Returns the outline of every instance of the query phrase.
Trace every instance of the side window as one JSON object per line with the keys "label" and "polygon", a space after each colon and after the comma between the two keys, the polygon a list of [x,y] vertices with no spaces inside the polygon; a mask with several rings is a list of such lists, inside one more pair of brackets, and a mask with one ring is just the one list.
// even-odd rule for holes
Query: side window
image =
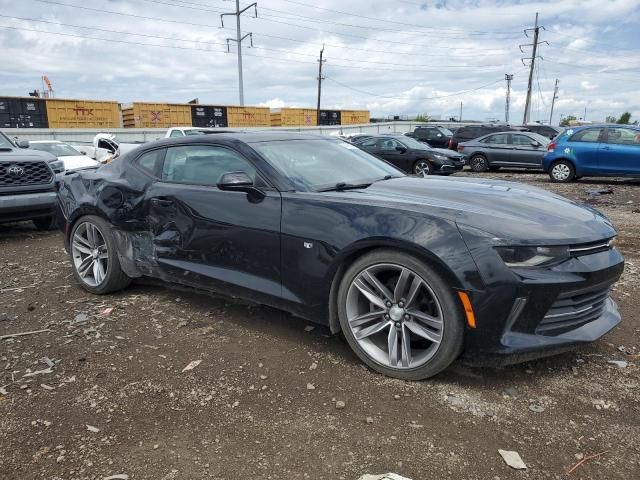
{"label": "side window", "polygon": [[640,130],[635,130],[627,128],[617,127],[615,128],[609,128],[608,133],[608,138],[607,142],[610,144],[631,145],[640,146]]}
{"label": "side window", "polygon": [[508,142],[508,135],[506,134],[494,134],[489,137],[485,140],[485,144],[486,143],[494,145],[506,145]]}
{"label": "side window", "polygon": [[166,149],[158,149],[142,154],[135,162],[137,166],[149,174],[155,177],[159,177],[161,173],[163,159],[164,160]]}
{"label": "side window", "polygon": [[528,146],[532,145],[533,141],[529,136],[523,135],[514,134],[513,136],[512,134],[512,143],[513,145],[524,146]]}
{"label": "side window", "polygon": [[375,147],[377,142],[377,139],[373,138],[371,138],[360,143],[359,145],[363,147],[370,148]]}
{"label": "side window", "polygon": [[396,141],[397,140],[387,138],[385,139],[380,139],[380,149],[386,151],[391,151],[397,149],[395,148],[401,145]]}
{"label": "side window", "polygon": [[568,141],[577,142],[599,142],[602,136],[603,132],[603,128],[594,128],[590,129],[586,129],[578,132],[571,137]]}
{"label": "side window", "polygon": [[170,138],[179,137],[180,137],[184,136],[183,132],[179,130],[173,130],[170,135]]}
{"label": "side window", "polygon": [[242,171],[255,181],[256,177],[256,169],[243,157],[234,151],[224,147],[216,146],[191,145],[187,146],[171,147],[167,149],[162,174],[162,180],[170,182],[215,186],[224,173]]}

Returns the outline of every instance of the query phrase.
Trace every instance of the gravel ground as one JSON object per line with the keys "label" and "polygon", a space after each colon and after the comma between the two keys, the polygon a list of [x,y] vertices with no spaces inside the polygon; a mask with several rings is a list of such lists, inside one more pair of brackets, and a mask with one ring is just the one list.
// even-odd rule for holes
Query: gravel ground
{"label": "gravel ground", "polygon": [[[640,184],[627,181],[583,181],[568,185],[549,184],[546,175],[498,171],[481,176],[522,181],[592,204],[610,217],[619,231],[619,246],[628,261],[625,272],[614,293],[625,321],[601,341],[572,353],[502,369],[470,368],[458,363],[428,382],[405,382],[386,378],[363,367],[342,338],[274,309],[243,304],[228,298],[206,296],[138,283],[121,293],[103,297],[90,296],[75,284],[59,233],[38,233],[28,223],[0,227],[0,335],[37,330],[46,332],[0,341],[0,479],[100,479],[122,473],[130,479],[356,479],[366,473],[394,472],[413,479],[547,479],[551,478],[634,479],[640,476],[640,325],[637,321],[640,255]],[[528,470],[511,470],[500,456],[497,449],[518,451]],[[588,195],[587,190],[610,188],[612,194]],[[566,473],[583,458],[589,458],[571,473]],[[183,371],[193,360],[201,362],[191,370]]]}

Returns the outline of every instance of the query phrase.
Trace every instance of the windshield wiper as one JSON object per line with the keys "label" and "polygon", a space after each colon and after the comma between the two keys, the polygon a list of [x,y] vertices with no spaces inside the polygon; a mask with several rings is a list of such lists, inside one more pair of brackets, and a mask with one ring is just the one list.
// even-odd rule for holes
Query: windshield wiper
{"label": "windshield wiper", "polygon": [[342,182],[340,182],[331,187],[324,188],[316,190],[319,192],[341,191],[366,188],[370,186],[372,182],[366,183],[357,184],[353,184]]}

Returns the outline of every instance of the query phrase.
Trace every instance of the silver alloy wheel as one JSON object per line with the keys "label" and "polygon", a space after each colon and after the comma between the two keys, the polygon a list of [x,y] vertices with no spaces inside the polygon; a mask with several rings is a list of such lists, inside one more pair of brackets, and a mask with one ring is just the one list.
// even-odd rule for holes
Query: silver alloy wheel
{"label": "silver alloy wheel", "polygon": [[431,174],[431,166],[428,161],[423,160],[419,160],[416,164],[414,168],[414,173],[420,176],[425,177]]}
{"label": "silver alloy wheel", "polygon": [[442,341],[444,330],[443,312],[438,299],[425,279],[412,270],[397,264],[385,263],[371,266],[360,272],[354,279],[348,289],[346,303],[346,313],[350,329],[355,339],[370,358],[387,367],[401,369],[413,369],[425,364],[434,356]]}
{"label": "silver alloy wheel", "polygon": [[563,163],[559,163],[554,165],[551,171],[554,179],[561,181],[567,180],[571,174],[570,167]]}
{"label": "silver alloy wheel", "polygon": [[105,280],[109,265],[108,248],[103,235],[99,228],[94,223],[84,222],[79,225],[75,230],[72,240],[71,247],[74,266],[79,276],[84,283],[91,287],[97,287]]}
{"label": "silver alloy wheel", "polygon": [[470,165],[474,171],[479,172],[483,171],[487,169],[487,163],[485,158],[481,156],[475,156],[471,161],[471,165]]}

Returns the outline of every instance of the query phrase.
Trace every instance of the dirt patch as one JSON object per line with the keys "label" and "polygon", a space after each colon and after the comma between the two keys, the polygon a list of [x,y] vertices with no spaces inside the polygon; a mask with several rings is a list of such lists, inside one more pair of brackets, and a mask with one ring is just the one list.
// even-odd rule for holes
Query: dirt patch
{"label": "dirt patch", "polygon": [[[355,479],[366,473],[395,472],[415,480],[438,478],[490,479],[607,478],[636,479],[640,470],[640,325],[637,320],[640,258],[640,184],[627,181],[584,180],[570,185],[550,184],[546,175],[515,172],[497,172],[480,176],[522,181],[591,204],[609,216],[619,231],[618,245],[628,259],[625,273],[614,293],[624,316],[623,324],[601,341],[572,353],[502,369],[473,369],[457,364],[429,382],[404,382],[377,375],[361,365],[343,340],[319,326],[305,332],[307,323],[271,308],[247,305],[228,298],[203,296],[140,283],[116,295],[92,297],[75,284],[59,233],[38,233],[28,223],[0,228],[0,335],[39,330],[49,331],[0,342],[0,411],[0,479],[98,479],[124,473],[131,479],[238,479],[242,478]],[[505,465],[497,450],[517,450],[529,469],[516,472]],[[566,474],[583,456],[607,452],[582,464],[570,475]],[[585,191],[611,187],[613,194],[593,194]],[[188,372],[182,370],[195,359],[201,362]]]}

